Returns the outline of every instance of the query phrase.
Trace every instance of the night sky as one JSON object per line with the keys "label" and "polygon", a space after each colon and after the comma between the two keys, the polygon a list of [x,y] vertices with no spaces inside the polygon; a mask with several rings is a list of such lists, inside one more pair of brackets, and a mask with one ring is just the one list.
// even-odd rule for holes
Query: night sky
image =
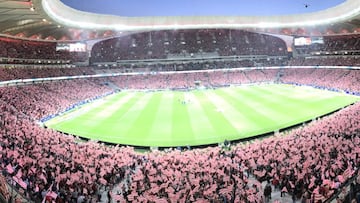
{"label": "night sky", "polygon": [[78,10],[102,14],[107,14],[132,17],[167,16],[228,16],[251,15],[263,16],[270,15],[277,15],[296,14],[319,11],[332,7],[344,2],[346,0],[60,0],[65,4]]}

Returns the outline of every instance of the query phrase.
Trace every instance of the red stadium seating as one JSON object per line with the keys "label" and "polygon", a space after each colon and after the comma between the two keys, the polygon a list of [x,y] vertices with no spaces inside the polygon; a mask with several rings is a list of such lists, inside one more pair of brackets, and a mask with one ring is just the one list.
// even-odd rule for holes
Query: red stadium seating
{"label": "red stadium seating", "polygon": [[239,56],[243,55],[250,56],[262,55],[271,56],[287,56],[287,49],[284,41],[277,37],[238,30],[213,29],[215,30],[187,30],[165,31],[156,31],[133,34],[121,37],[105,40],[97,43],[92,47],[91,60],[93,63],[100,62],[115,62],[119,60],[157,59],[176,58],[187,58],[207,56]]}
{"label": "red stadium seating", "polygon": [[74,52],[72,53],[64,51],[56,51],[56,42],[35,41],[16,39],[12,38],[0,37],[0,58],[4,58],[2,62],[11,63],[38,63],[39,60],[57,60],[55,61],[63,60],[73,62],[85,61],[87,58],[86,52]]}

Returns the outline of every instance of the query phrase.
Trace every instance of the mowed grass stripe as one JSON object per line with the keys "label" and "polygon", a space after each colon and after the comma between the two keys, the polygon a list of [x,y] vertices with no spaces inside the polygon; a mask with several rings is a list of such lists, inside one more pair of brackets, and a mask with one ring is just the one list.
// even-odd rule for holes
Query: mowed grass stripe
{"label": "mowed grass stripe", "polygon": [[326,114],[336,109],[342,108],[343,107],[351,103],[358,101],[354,98],[349,97],[345,98],[340,96],[333,96],[335,97],[314,101],[310,104],[316,111],[315,110],[309,113],[312,113],[307,116],[310,118]]}
{"label": "mowed grass stripe", "polygon": [[94,129],[94,133],[97,133],[99,135],[99,139],[103,139],[108,142],[116,142],[129,144],[127,132],[132,126],[141,113],[142,110],[147,103],[151,96],[150,94],[146,94],[142,92],[138,92],[133,95],[130,100],[129,100],[116,111],[112,111],[113,113],[109,118],[101,121]]}
{"label": "mowed grass stripe", "polygon": [[263,100],[264,102],[269,104],[270,105],[265,104],[275,109],[275,112],[278,112],[285,113],[285,115],[294,114],[300,114],[304,110],[299,108],[298,108],[300,103],[307,106],[302,100],[297,100],[290,98],[287,94],[283,93],[284,89],[284,86],[280,85],[273,85],[267,86],[262,85],[258,86],[254,86],[253,89],[256,94],[260,100],[260,101]]}
{"label": "mowed grass stripe", "polygon": [[280,115],[282,116],[274,126],[278,128],[282,128],[297,124],[313,118],[308,116],[314,112],[319,112],[315,109],[316,107],[305,99],[296,99],[291,96],[294,95],[301,95],[302,92],[298,92],[297,89],[292,88],[285,85],[271,85],[267,87],[263,86],[256,87],[258,93],[262,98],[268,102],[267,106],[273,107],[273,110],[278,113],[272,115]]}
{"label": "mowed grass stripe", "polygon": [[[263,109],[252,107],[250,104],[254,102],[254,98],[245,98],[247,99],[237,97],[233,92],[236,91],[232,88],[227,91],[223,89],[218,89],[220,90],[215,92],[220,96],[235,109],[245,115],[247,121],[257,126],[254,126],[256,127],[250,125],[246,125],[243,127],[245,132],[248,132],[242,137],[249,137],[257,134],[261,134],[267,132],[272,129],[273,125],[278,121],[273,120],[270,116],[270,115],[263,114]],[[243,122],[243,120],[238,120],[235,118],[236,123],[237,122]],[[269,108],[267,107],[263,106],[265,107],[263,108]]]}
{"label": "mowed grass stripe", "polygon": [[294,104],[288,104],[287,97],[278,93],[278,92],[274,91],[274,88],[270,87],[262,86],[264,87],[257,86],[253,86],[249,87],[245,87],[236,89],[235,92],[242,98],[246,100],[251,99],[247,103],[255,109],[257,109],[275,120],[279,121],[279,122],[288,120],[289,116],[293,116],[298,114],[300,110],[298,105],[299,101]]}
{"label": "mowed grass stripe", "polygon": [[105,104],[92,109],[85,114],[82,115],[75,118],[81,120],[80,124],[84,126],[87,131],[96,131],[100,130],[106,126],[107,120],[112,119],[114,115],[120,115],[117,113],[122,113],[121,110],[122,110],[127,106],[132,105],[133,101],[137,99],[133,96],[137,94],[135,93],[120,93],[120,95],[115,97],[106,98],[106,102]]}
{"label": "mowed grass stripe", "polygon": [[221,106],[221,104],[217,102],[219,101],[214,101],[211,99],[211,95],[207,95],[209,90],[206,90],[202,91],[195,91],[194,94],[202,104],[202,108],[210,122],[213,127],[219,135],[219,141],[221,142],[228,138],[239,134],[238,128],[235,128],[229,120],[220,110],[225,107]]}
{"label": "mowed grass stripe", "polygon": [[[126,139],[132,140],[132,142],[137,144],[138,145],[149,145],[147,137],[153,125],[156,120],[155,119],[161,100],[161,96],[164,94],[159,92],[153,92],[155,93],[147,92],[149,93],[145,93],[150,96],[149,97],[148,99],[144,101],[144,105],[137,109],[137,111],[140,111],[135,121],[131,123],[131,127],[126,133]],[[154,142],[161,141],[159,140],[154,140]]]}
{"label": "mowed grass stripe", "polygon": [[[277,91],[281,91],[279,93],[295,100],[299,100],[300,99],[305,101],[303,102],[310,102],[318,100],[322,100],[327,98],[331,98],[335,96],[344,96],[340,94],[339,93],[325,90],[322,90],[307,86],[296,86],[284,84],[280,85],[273,85],[270,87]],[[350,95],[345,95],[348,96]]]}
{"label": "mowed grass stripe", "polygon": [[264,95],[260,95],[258,94],[250,88],[248,87],[240,87],[240,88],[230,89],[224,89],[224,91],[230,93],[240,101],[243,101],[243,103],[247,104],[248,107],[252,109],[256,109],[257,112],[260,117],[266,117],[271,118],[273,126],[274,124],[273,129],[279,128],[279,122],[283,120],[287,120],[289,112],[282,111],[278,112],[276,111],[277,109],[273,106],[279,104],[269,103],[265,97],[264,99]]}
{"label": "mowed grass stripe", "polygon": [[[257,95],[257,101],[264,101],[260,103],[272,109],[267,108],[274,113],[272,113],[263,108],[263,111],[269,113],[267,114],[272,115],[279,120],[272,128],[281,128],[293,125],[313,118],[327,113],[349,104],[349,102],[343,97],[352,97],[348,95],[343,95],[332,92],[326,91],[321,91],[322,94],[317,97],[314,93],[320,90],[309,87],[300,87],[284,85],[277,85],[273,84],[271,85],[261,85],[252,87],[251,89],[255,90],[253,95]],[[299,95],[308,94],[314,92],[313,97],[307,98],[299,98]],[[319,97],[323,97],[323,100],[317,98]],[[329,107],[325,108],[324,109],[324,105]],[[316,96],[315,100],[313,98]],[[337,96],[339,100],[336,99]]]}
{"label": "mowed grass stripe", "polygon": [[93,109],[92,113],[97,114],[96,116],[102,118],[107,118],[113,114],[113,113],[118,111],[121,108],[132,98],[134,98],[135,92],[121,92],[118,94],[115,95],[117,96],[112,96],[104,98],[104,102],[102,106],[99,105],[94,108]]}
{"label": "mowed grass stripe", "polygon": [[[329,112],[340,108],[356,101],[358,98],[347,95],[343,95],[338,93],[325,90],[321,90],[310,87],[291,86],[283,84],[284,85],[272,85],[268,87],[272,89],[264,91],[264,94],[267,94],[271,92],[275,92],[279,97],[285,97],[287,102],[284,102],[284,108],[289,110],[292,114],[288,116],[293,118],[295,113],[296,117],[292,124],[302,121],[308,120],[313,118],[319,116],[329,113]],[[266,90],[263,87],[262,90]]]}
{"label": "mowed grass stripe", "polygon": [[63,115],[54,118],[50,120],[45,123],[47,126],[53,127],[60,126],[59,124],[69,119],[82,118],[84,114],[86,114],[86,118],[90,120],[89,117],[94,118],[95,121],[97,117],[92,117],[91,114],[98,116],[97,115],[97,110],[103,109],[105,105],[106,106],[112,103],[113,103],[114,98],[119,98],[127,96],[127,94],[112,94],[102,99],[93,101],[93,102],[81,106],[80,109],[74,109],[67,112]]}
{"label": "mowed grass stripe", "polygon": [[185,99],[184,97],[184,93],[182,92],[175,92],[175,96],[173,100],[172,106],[173,110],[172,119],[172,132],[171,137],[172,135],[173,140],[176,140],[178,144],[174,146],[178,146],[183,145],[181,146],[190,145],[194,145],[194,134],[190,120],[190,116],[189,115],[187,106],[181,103]]}
{"label": "mowed grass stripe", "polygon": [[[91,112],[97,113],[97,109],[98,110],[100,111],[104,109],[104,106],[109,106],[119,102],[120,101],[124,100],[125,101],[135,93],[125,92],[121,92],[113,94],[102,98],[98,100],[96,100],[89,104],[82,106],[87,108],[90,107],[92,111]],[[93,105],[94,104],[96,105]]]}
{"label": "mowed grass stripe", "polygon": [[195,136],[194,140],[203,143],[213,143],[217,141],[219,137],[219,132],[216,131],[210,121],[203,109],[202,104],[194,94],[195,90],[186,94],[189,101],[188,108],[188,110],[193,131]]}
{"label": "mowed grass stripe", "polygon": [[[317,95],[316,92],[320,90],[316,89],[313,88],[311,90],[310,87],[304,87],[300,88],[296,86],[280,85],[271,85],[267,87],[265,86],[259,86],[259,92],[261,92],[267,95],[270,95],[271,93],[275,94],[276,98],[268,98],[277,102],[278,98],[286,98],[287,103],[284,103],[285,107],[289,106],[291,108],[294,106],[298,105],[300,103],[306,107],[314,108],[318,108],[312,105],[316,105],[320,100],[322,104],[322,99],[330,99],[334,97],[339,95],[332,92],[324,91],[326,90],[321,91],[321,94]],[[316,97],[316,99],[313,98]]]}
{"label": "mowed grass stripe", "polygon": [[[61,123],[62,125],[58,127],[61,131],[78,135],[83,137],[101,140],[103,141],[112,142],[114,138],[117,138],[122,136],[124,132],[121,130],[126,129],[126,125],[121,125],[124,123],[118,123],[116,122],[130,110],[139,99],[144,96],[140,93],[136,93],[134,92],[123,98],[124,97],[115,97],[109,100],[119,105],[116,109],[107,108],[109,107],[103,105],[103,110],[96,109],[87,113],[91,114],[83,114],[81,118],[74,118],[74,120],[69,120],[65,122]],[[112,113],[108,117],[99,119],[95,122],[89,124],[88,119],[96,118],[96,115],[100,115],[104,111]],[[136,117],[136,114],[131,115]]]}
{"label": "mowed grass stripe", "polygon": [[[159,95],[160,98],[161,96],[161,100],[158,106],[158,109],[154,118],[154,121],[152,127],[149,132],[146,138],[149,145],[150,146],[158,146],[156,142],[154,142],[154,140],[158,140],[160,138],[162,142],[167,143],[176,141],[177,140],[172,137],[172,118],[173,110],[172,106],[174,98],[174,92],[167,92]],[[164,135],[160,137],[159,135]]]}
{"label": "mowed grass stripe", "polygon": [[[53,123],[58,122],[56,129],[83,137],[109,142],[142,146],[175,146],[198,145],[222,142],[226,139],[231,140],[251,136],[261,132],[269,126],[269,132],[314,118],[359,100],[359,97],[354,97],[347,95],[305,87],[271,84],[273,85],[241,86],[234,88],[226,88],[214,90],[199,90],[184,92],[163,91],[159,92],[138,92],[130,91],[118,93],[84,106],[49,122]],[[184,100],[190,101],[187,105],[180,104]],[[257,114],[259,118],[255,119]]]}
{"label": "mowed grass stripe", "polygon": [[302,108],[298,106],[302,106],[301,101],[297,101],[293,104],[289,104],[290,101],[288,101],[287,96],[282,94],[280,90],[275,88],[279,85],[262,85],[258,86],[246,86],[235,89],[235,95],[240,99],[238,100],[243,100],[250,106],[254,109],[257,109],[258,112],[261,112],[259,117],[267,117],[272,119],[274,121],[271,123],[266,123],[268,131],[277,130],[284,127],[295,124],[296,122],[300,122],[298,119],[300,114],[301,115],[304,113]]}
{"label": "mowed grass stripe", "polygon": [[86,114],[84,114],[78,117],[79,119],[83,120],[85,124],[89,126],[91,128],[98,127],[99,121],[101,122],[103,120],[107,120],[116,113],[116,114],[120,113],[121,109],[123,109],[125,106],[130,105],[133,103],[131,99],[135,100],[136,99],[135,95],[137,94],[133,92],[131,93],[123,93],[118,96],[114,97],[107,98],[104,103],[100,106],[98,105]]}
{"label": "mowed grass stripe", "polygon": [[[240,92],[238,88],[225,88],[221,89],[221,94],[224,94],[231,98],[234,105],[238,104],[242,104],[240,106],[244,107],[244,110],[248,109],[249,110],[253,110],[252,113],[251,120],[257,121],[256,120],[256,115],[260,117],[266,117],[268,121],[268,122],[273,124],[277,122],[277,119],[273,118],[272,115],[276,113],[268,106],[263,104],[261,100],[257,100],[259,96],[255,93],[250,90],[252,89],[244,89]],[[248,111],[246,111],[247,115]]]}
{"label": "mowed grass stripe", "polygon": [[218,94],[220,90],[218,89],[219,90],[211,91],[207,91],[206,94],[209,100],[222,109],[223,111],[221,112],[223,115],[228,121],[238,132],[237,134],[228,135],[227,139],[235,139],[241,137],[246,137],[246,134],[248,134],[255,129],[259,129],[259,126],[255,121],[250,119],[248,116],[249,113],[252,113],[253,109],[245,109],[232,104],[227,99],[222,97]]}
{"label": "mowed grass stripe", "polygon": [[[76,135],[80,135],[87,138],[93,138],[94,134],[92,133],[94,128],[98,129],[98,125],[102,123],[101,114],[99,111],[104,112],[104,109],[109,109],[108,105],[112,106],[113,103],[120,101],[126,101],[131,98],[133,94],[120,93],[118,94],[111,95],[100,100],[97,100],[91,103],[81,106],[80,109],[66,113],[66,114],[54,119],[57,120],[59,119],[63,121],[54,124],[53,119],[46,123],[49,127],[68,133]],[[103,118],[104,119],[108,119],[108,116]]]}
{"label": "mowed grass stripe", "polygon": [[[271,106],[277,115],[283,115],[286,117],[280,119],[276,126],[279,128],[281,128],[297,124],[307,120],[309,120],[318,115],[319,117],[319,109],[321,109],[320,105],[324,102],[318,103],[310,99],[299,99],[293,98],[293,95],[300,95],[304,92],[299,90],[295,87],[289,87],[285,85],[272,85],[268,86],[263,86],[253,87],[258,91],[256,91],[262,98],[268,102],[267,106]],[[325,90],[322,94],[326,94]]]}
{"label": "mowed grass stripe", "polygon": [[122,98],[120,99],[114,98],[113,103],[111,106],[104,106],[102,110],[95,111],[99,114],[104,114],[108,116],[102,118],[97,124],[94,128],[101,131],[105,132],[111,128],[117,128],[117,127],[120,123],[117,121],[121,120],[124,116],[128,115],[132,108],[137,108],[138,102],[144,100],[142,99],[146,96],[142,93],[133,92],[129,92],[127,97]]}
{"label": "mowed grass stripe", "polygon": [[[277,97],[282,98],[280,97],[286,98],[287,102],[283,105],[288,106],[293,106],[301,102],[302,104],[307,106],[308,104],[310,105],[314,103],[315,99],[308,99],[309,94],[308,91],[308,87],[299,88],[295,86],[279,85],[271,85],[268,87],[262,86],[261,88],[259,85],[259,92],[263,92],[263,93],[268,95],[272,93],[276,95]],[[314,90],[310,90],[313,97],[315,96],[318,98],[324,97],[325,95],[325,98],[329,98],[333,97],[332,92],[322,91],[322,95],[316,95],[313,93],[317,91],[317,89],[312,89]],[[301,95],[300,99],[299,99],[298,95]],[[273,100],[278,98],[272,98]]]}

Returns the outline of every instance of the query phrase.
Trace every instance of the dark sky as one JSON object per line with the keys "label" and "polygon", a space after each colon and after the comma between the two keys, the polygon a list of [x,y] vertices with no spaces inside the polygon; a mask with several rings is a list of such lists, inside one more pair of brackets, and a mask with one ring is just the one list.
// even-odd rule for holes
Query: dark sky
{"label": "dark sky", "polygon": [[[132,17],[135,16],[215,16],[254,15],[274,15],[297,14],[318,11],[335,6],[346,1],[344,0],[60,0],[65,4],[76,9],[84,11],[93,12],[101,14],[107,14]],[[306,9],[305,5],[309,5]]]}

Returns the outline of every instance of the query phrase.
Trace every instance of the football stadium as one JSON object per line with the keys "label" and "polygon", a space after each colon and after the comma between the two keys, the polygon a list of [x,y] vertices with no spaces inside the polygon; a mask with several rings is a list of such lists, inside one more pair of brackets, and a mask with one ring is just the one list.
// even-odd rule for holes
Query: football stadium
{"label": "football stadium", "polygon": [[263,2],[225,0],[221,2],[200,0],[196,1],[167,2],[163,0],[144,1],[89,0],[85,2],[72,0],[0,0],[0,202],[113,203],[122,202],[161,203],[184,202],[285,203],[289,202],[300,203],[360,203],[360,0],[299,1],[283,0]]}

